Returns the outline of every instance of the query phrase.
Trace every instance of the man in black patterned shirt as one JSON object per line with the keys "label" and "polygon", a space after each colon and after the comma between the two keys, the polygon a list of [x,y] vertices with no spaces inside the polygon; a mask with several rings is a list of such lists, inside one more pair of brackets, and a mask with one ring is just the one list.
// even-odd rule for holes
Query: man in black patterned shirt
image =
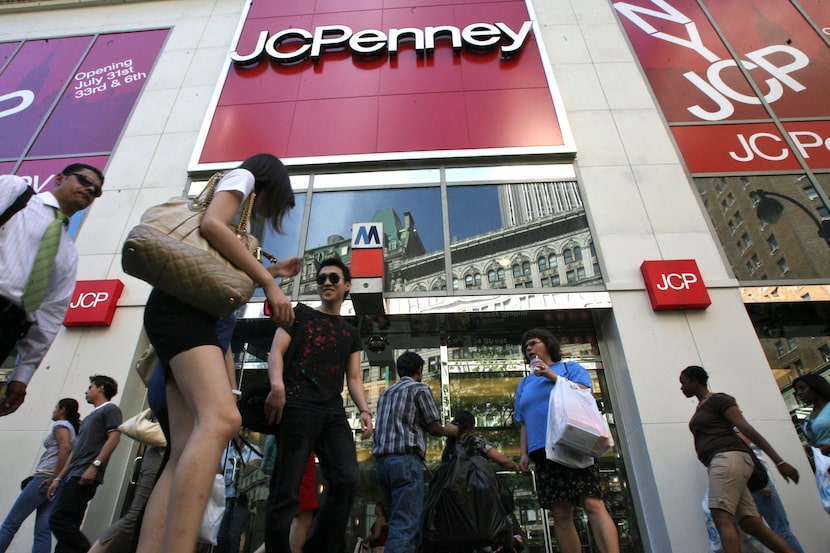
{"label": "man in black patterned shirt", "polygon": [[[289,538],[291,522],[297,510],[299,488],[309,456],[313,450],[320,462],[320,468],[328,484],[326,499],[318,512],[314,526],[303,548],[305,552],[342,553],[345,549],[345,537],[352,504],[357,492],[359,473],[352,430],[347,419],[342,399],[344,375],[351,398],[360,410],[360,421],[364,439],[372,436],[372,418],[365,396],[360,365],[362,345],[358,330],[340,317],[340,309],[351,285],[350,271],[338,257],[322,261],[317,273],[317,289],[322,302],[316,310],[300,304],[295,309],[295,324],[289,331],[279,328],[273,340],[268,367],[271,390],[266,399],[265,411],[270,423],[278,423],[277,435],[278,448],[271,479],[266,519],[266,553],[290,553]],[[294,353],[284,366],[283,357],[292,341],[296,341]]]}

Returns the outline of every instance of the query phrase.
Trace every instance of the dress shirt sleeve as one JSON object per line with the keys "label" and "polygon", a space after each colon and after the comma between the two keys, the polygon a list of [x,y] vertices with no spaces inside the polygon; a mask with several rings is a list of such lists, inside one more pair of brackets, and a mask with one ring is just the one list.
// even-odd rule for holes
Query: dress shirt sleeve
{"label": "dress shirt sleeve", "polygon": [[25,337],[17,342],[18,355],[17,362],[8,380],[17,381],[28,384],[45,356],[63,322],[75,286],[78,258],[68,236],[61,243],[61,249],[66,244],[71,247],[69,267],[57,267],[40,306],[34,314],[34,323],[30,328]]}

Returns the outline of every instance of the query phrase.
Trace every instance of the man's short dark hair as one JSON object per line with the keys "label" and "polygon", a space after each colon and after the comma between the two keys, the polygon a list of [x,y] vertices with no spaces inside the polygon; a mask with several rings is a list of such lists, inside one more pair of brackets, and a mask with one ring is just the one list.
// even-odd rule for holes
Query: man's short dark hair
{"label": "man's short dark hair", "polygon": [[351,274],[349,269],[343,261],[338,257],[329,257],[321,262],[317,270],[317,275],[319,275],[323,268],[328,266],[332,266],[340,268],[343,274],[345,282],[351,282]]}
{"label": "man's short dark hair", "polygon": [[89,377],[90,383],[96,387],[101,387],[105,396],[108,400],[112,399],[118,392],[118,385],[116,381],[110,377],[103,375],[94,375]]}
{"label": "man's short dark hair", "polygon": [[60,173],[66,176],[73,173],[77,173],[85,169],[93,172],[100,180],[100,184],[103,185],[105,180],[102,172],[97,168],[93,166],[83,163],[72,163],[63,169]]}
{"label": "man's short dark hair", "polygon": [[397,373],[400,378],[407,376],[413,376],[422,370],[425,361],[417,353],[410,351],[406,351],[398,357],[396,365]]}

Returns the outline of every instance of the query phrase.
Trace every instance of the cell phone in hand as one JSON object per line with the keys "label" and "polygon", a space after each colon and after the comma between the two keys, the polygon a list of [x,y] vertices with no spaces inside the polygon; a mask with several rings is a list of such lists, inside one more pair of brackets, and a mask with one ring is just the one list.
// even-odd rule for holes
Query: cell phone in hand
{"label": "cell phone in hand", "polygon": [[264,314],[268,317],[270,318],[273,314],[273,309],[269,301],[266,298],[264,305]]}

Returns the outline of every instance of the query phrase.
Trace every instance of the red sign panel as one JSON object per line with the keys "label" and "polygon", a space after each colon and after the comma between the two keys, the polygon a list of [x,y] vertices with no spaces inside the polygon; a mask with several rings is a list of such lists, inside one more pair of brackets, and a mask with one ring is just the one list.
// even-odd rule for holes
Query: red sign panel
{"label": "red sign panel", "polygon": [[695,261],[691,259],[683,260],[644,261],[641,266],[641,270],[652,306],[654,311],[669,310],[694,309],[706,309],[711,303],[707,290]]}
{"label": "red sign panel", "polygon": [[281,2],[253,2],[231,59],[248,60],[230,65],[198,159],[199,164],[234,162],[264,150],[284,158],[314,158],[323,156],[410,157],[412,152],[454,152],[483,149],[530,148],[551,151],[572,151],[573,147],[565,142],[525,1],[413,0],[393,2],[374,0],[348,2],[288,0]]}
{"label": "red sign panel", "polygon": [[[830,52],[824,40],[792,3],[775,0],[652,0],[620,0],[614,2],[614,7],[636,53],[692,172],[791,170],[800,168],[795,157],[804,154],[797,142],[793,151],[770,125],[759,123],[755,138],[748,126],[716,125],[692,128],[679,125],[753,120],[771,122],[774,116],[783,119],[830,119],[830,97],[827,86]],[[826,128],[826,121],[798,123],[796,132],[817,133]],[[810,165],[816,168],[828,168],[826,156],[817,155]],[[808,11],[820,14],[813,0],[804,3]],[[743,162],[731,154],[746,149]],[[767,155],[765,148],[778,147],[778,154]],[[740,133],[748,143],[742,145]],[[781,145],[790,153],[781,153]]]}
{"label": "red sign panel", "polygon": [[65,327],[90,326],[111,326],[117,304],[124,287],[123,281],[117,280],[103,280],[77,281],[73,295],[63,323]]}

